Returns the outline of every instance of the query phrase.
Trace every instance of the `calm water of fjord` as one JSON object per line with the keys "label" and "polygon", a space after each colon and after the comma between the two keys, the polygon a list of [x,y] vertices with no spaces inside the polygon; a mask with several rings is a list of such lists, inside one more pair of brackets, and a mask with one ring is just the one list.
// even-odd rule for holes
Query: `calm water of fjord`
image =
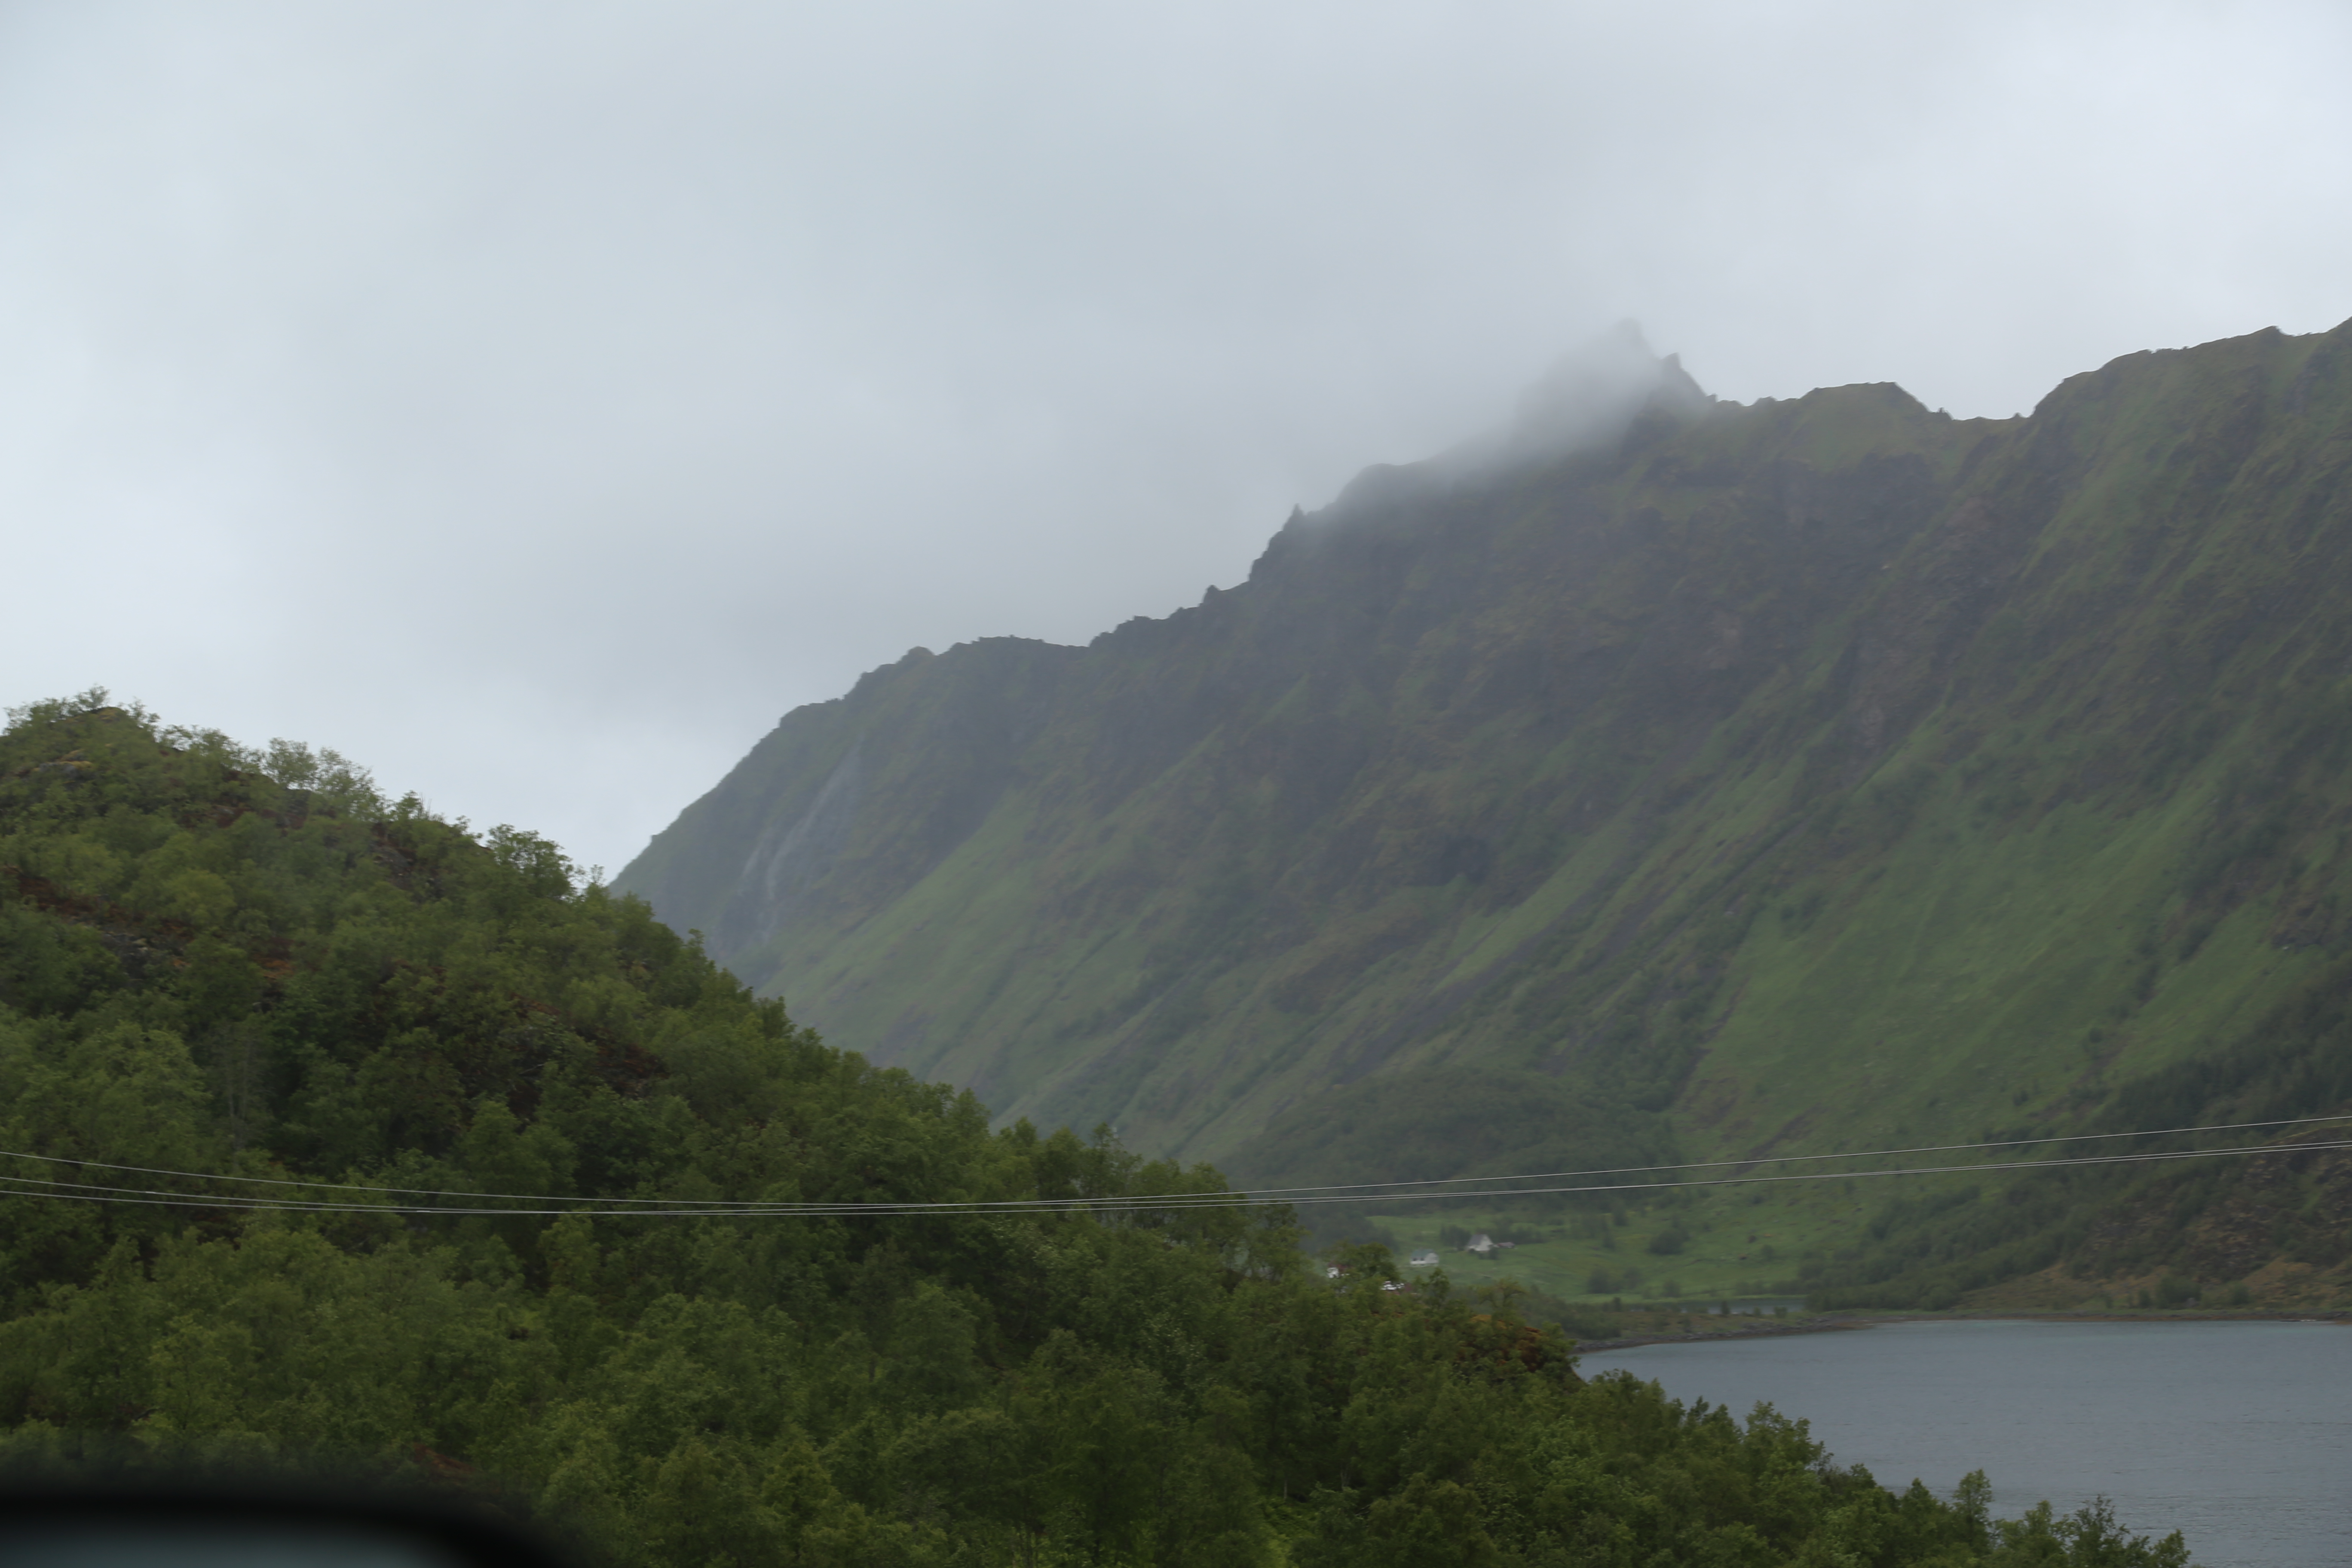
{"label": "calm water of fjord", "polygon": [[1725,1342],[1650,1346],[1583,1357],[1586,1375],[1622,1368],[1686,1402],[1703,1398],[1743,1416],[1759,1400],[1808,1422],[1839,1463],[1865,1465],[1878,1480],[1900,1490],[1915,1477],[1946,1495],[1968,1470],[1982,1468],[1994,1486],[1999,1513],[2012,1516],[2045,1496],[2064,1512],[2104,1492],[2129,1529],[2155,1535],[2178,1528],[2205,1568],[2311,1568],[2352,1564],[2352,1327],[2284,1322],[2062,1323],[2033,1321],[1906,1322],[1864,1330]]}

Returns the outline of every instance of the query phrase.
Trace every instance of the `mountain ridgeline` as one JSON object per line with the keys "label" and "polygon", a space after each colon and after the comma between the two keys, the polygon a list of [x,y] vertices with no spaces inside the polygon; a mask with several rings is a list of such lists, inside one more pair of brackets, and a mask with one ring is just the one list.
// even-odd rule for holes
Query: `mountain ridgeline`
{"label": "mountain ridgeline", "polygon": [[[971,1087],[1002,1116],[1114,1125],[1129,1143],[1260,1181],[1327,1179],[1360,1116],[1402,1163],[1433,1175],[1645,1154],[1715,1158],[2335,1112],[2352,1104],[2343,1009],[2352,992],[2352,326],[2130,355],[2060,384],[2027,418],[1958,421],[1884,384],[1738,405],[1706,398],[1669,360],[1581,439],[1528,440],[1362,475],[1323,510],[1293,515],[1237,587],[1072,647],[1008,637],[910,654],[782,722],[617,879],[747,982],[873,1060]],[[2317,1153],[2293,1169],[1970,1190],[1962,1213],[1897,1211],[1812,1281],[1822,1299],[1940,1300],[2041,1269],[2338,1276],[2351,1181]],[[1445,1110],[1501,1080],[1572,1109],[1543,1123]]]}

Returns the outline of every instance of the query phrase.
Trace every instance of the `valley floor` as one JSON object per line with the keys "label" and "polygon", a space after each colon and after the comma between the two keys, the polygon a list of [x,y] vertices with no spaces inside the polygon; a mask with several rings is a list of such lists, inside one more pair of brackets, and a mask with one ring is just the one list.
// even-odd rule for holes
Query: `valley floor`
{"label": "valley floor", "polygon": [[[1575,1213],[1535,1218],[1439,1205],[1375,1218],[1399,1261],[1434,1252],[1437,1267],[1406,1269],[1410,1279],[1442,1271],[1458,1288],[1517,1284],[1570,1307],[1633,1319],[1647,1310],[1716,1321],[1697,1331],[1711,1334],[1786,1331],[1817,1319],[1805,1311],[1809,1268],[1855,1241],[1870,1223],[1876,1207],[1833,1191],[1759,1199],[1734,1189],[1621,1210],[1615,1216]],[[2188,1280],[2161,1269],[2091,1278],[2074,1276],[2063,1264],[1969,1292],[1941,1316],[2176,1318],[2340,1315],[2352,1310],[2352,1262],[2326,1268],[2275,1258],[2239,1279]],[[1514,1244],[1482,1255],[1465,1250],[1465,1239],[1482,1233]],[[1625,1330],[1633,1337],[1650,1340],[1695,1331],[1678,1326]],[[1832,1315],[1839,1322],[1916,1314],[1843,1311]]]}

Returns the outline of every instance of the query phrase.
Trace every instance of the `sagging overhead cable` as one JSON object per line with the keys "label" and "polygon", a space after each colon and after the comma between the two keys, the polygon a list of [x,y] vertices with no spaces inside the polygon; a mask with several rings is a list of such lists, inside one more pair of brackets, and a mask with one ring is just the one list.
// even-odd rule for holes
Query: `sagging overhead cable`
{"label": "sagging overhead cable", "polygon": [[[992,1215],[1152,1211],[1463,1198],[1651,1194],[1698,1188],[2083,1167],[2265,1154],[2300,1154],[2352,1148],[2352,1140],[2263,1142],[2200,1150],[2152,1151],[2039,1159],[1723,1176],[1680,1180],[1411,1193],[1286,1188],[1302,1195],[1234,1192],[1150,1194],[1113,1197],[942,1202],[845,1202],[601,1199],[409,1189],[164,1171],[152,1172],[197,1181],[246,1181],[278,1185],[416,1195],[488,1198],[522,1206],[385,1203],[239,1194],[208,1194],[0,1174],[0,1193],[74,1201],[227,1210],[492,1217],[706,1218]],[[2169,1130],[2170,1133],[2348,1121],[2352,1115]],[[1753,1161],[1632,1168],[1634,1173],[1773,1163]],[[2053,1138],[1948,1146],[1960,1149],[2071,1141]],[[0,1155],[47,1163],[82,1163],[0,1150]],[[1874,1157],[1851,1154],[1784,1157],[1791,1161]],[[2168,1133],[2144,1132],[2097,1136],[2160,1136]],[[100,1168],[143,1171],[91,1162]],[[1622,1171],[1568,1173],[1607,1175]],[[1533,1176],[1496,1180],[1543,1180]]]}

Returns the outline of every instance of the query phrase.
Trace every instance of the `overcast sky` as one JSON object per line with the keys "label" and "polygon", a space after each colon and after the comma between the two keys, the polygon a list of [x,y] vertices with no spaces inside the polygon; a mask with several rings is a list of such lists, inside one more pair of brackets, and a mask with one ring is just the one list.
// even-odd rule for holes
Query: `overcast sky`
{"label": "overcast sky", "polygon": [[2007,415],[2113,355],[2258,330],[2323,331],[2352,310],[2352,5],[1799,3],[940,4],[63,3],[0,8],[0,703],[106,685],[178,721],[335,746],[446,813],[535,827],[614,870],[793,705],[827,698],[905,649],[1005,633],[1073,641],[1235,582],[1294,502],[1317,506],[1365,463],[1414,458],[1485,430],[1560,351],[1628,316],[1716,394],[1742,400],[1887,379],[1954,413]]}

